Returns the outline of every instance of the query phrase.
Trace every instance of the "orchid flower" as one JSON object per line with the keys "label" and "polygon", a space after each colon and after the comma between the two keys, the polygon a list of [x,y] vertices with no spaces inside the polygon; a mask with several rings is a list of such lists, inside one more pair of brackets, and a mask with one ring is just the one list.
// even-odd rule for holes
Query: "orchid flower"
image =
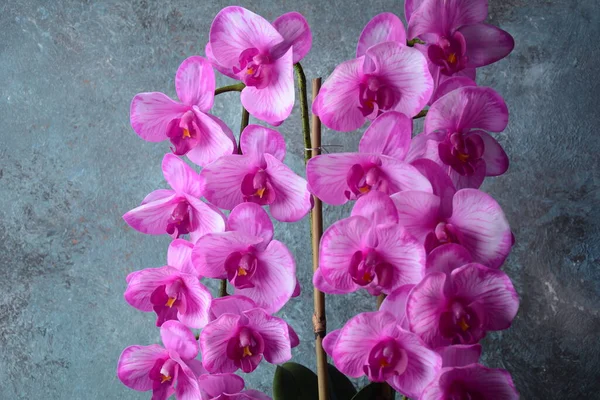
{"label": "orchid flower", "polygon": [[473,399],[484,400],[519,400],[519,394],[516,389],[509,372],[502,369],[493,369],[485,367],[479,364],[472,364],[467,366],[447,368],[443,368],[438,376],[432,383],[425,388],[419,400]]}
{"label": "orchid flower", "polygon": [[488,13],[488,0],[405,0],[405,13],[408,23],[408,39],[419,37],[426,42],[427,46],[422,48],[428,59],[431,73],[435,82],[435,86],[439,87],[449,76],[465,76],[471,79],[475,80],[475,69],[495,62],[507,56],[514,47],[514,40],[510,34],[494,26],[483,23]]}
{"label": "orchid flower", "polygon": [[177,239],[181,235],[194,232],[201,235],[211,232],[219,232],[225,230],[225,218],[220,211],[200,200],[202,194],[200,176],[182,160],[172,154],[165,154],[162,163],[162,170],[166,180],[173,190],[162,189],[151,192],[142,202],[140,206],[126,213],[123,218],[128,225],[140,232],[155,235],[168,234]]}
{"label": "orchid flower", "polygon": [[424,248],[401,226],[397,223],[398,217],[392,200],[385,193],[373,192],[358,199],[353,209],[351,217],[339,221],[330,226],[322,236],[319,255],[319,266],[314,283],[321,291],[335,293],[349,293],[364,287],[371,295],[388,294],[402,285],[418,283],[424,277],[425,257]]}
{"label": "orchid flower", "polygon": [[283,163],[286,151],[285,141],[282,135],[275,130],[257,125],[248,125],[242,133],[240,142],[243,155],[228,155],[222,157],[202,170],[201,175],[204,181],[203,190],[204,195],[210,202],[218,207],[229,210],[244,202],[252,202],[261,205],[268,205],[272,216],[276,219],[283,222],[294,222],[299,220],[307,214],[311,207],[311,200],[306,181],[297,175]]}
{"label": "orchid flower", "polygon": [[435,352],[427,348],[425,344],[414,334],[404,330],[398,325],[394,316],[384,311],[361,313],[350,319],[342,329],[330,332],[323,341],[323,346],[326,352],[331,355],[337,368],[346,375],[353,378],[357,378],[366,375],[369,380],[376,382],[386,382],[399,392],[411,398],[418,398],[423,389],[432,381],[440,369],[442,364],[441,357]]}
{"label": "orchid flower", "polygon": [[186,155],[194,163],[203,166],[226,154],[232,154],[235,150],[235,139],[231,131],[224,122],[207,112],[213,106],[215,86],[215,76],[210,62],[200,56],[193,56],[186,59],[180,66],[176,74],[175,81],[176,91],[181,102],[176,102],[163,93],[158,92],[140,93],[135,96],[131,103],[130,116],[132,129],[143,139],[152,142],[160,142],[168,139],[171,143],[173,153],[177,155]]}
{"label": "orchid flower", "polygon": [[187,326],[194,328],[202,328],[209,320],[209,309],[212,297],[207,288],[200,283],[196,271],[190,262],[192,250],[191,243],[178,239],[171,243],[168,252],[168,265],[158,268],[149,268],[129,274],[127,278],[127,288],[124,295],[126,301],[132,306],[142,311],[149,312],[154,311],[157,315],[156,325],[161,327],[166,321],[177,319]]}
{"label": "orchid flower", "polygon": [[197,379],[192,369],[196,361],[199,349],[198,343],[191,331],[178,321],[167,321],[161,326],[160,333],[164,348],[160,345],[140,346],[130,346],[123,351],[118,361],[117,374],[122,383],[132,389],[139,391],[153,391],[152,400],[166,400],[174,393],[177,399],[201,399],[200,391]]}
{"label": "orchid flower", "polygon": [[280,310],[292,296],[296,288],[295,263],[292,255],[285,245],[277,240],[273,240],[273,225],[267,213],[255,203],[243,203],[233,208],[227,223],[228,232],[207,234],[196,241],[191,260],[200,274],[209,278],[226,279],[234,286],[234,293],[249,297],[259,306],[271,313]]}
{"label": "orchid flower", "polygon": [[414,138],[408,157],[411,161],[418,158],[429,158],[444,167],[457,189],[469,187],[474,188],[480,187],[485,177],[502,175],[508,168],[508,157],[498,142],[486,132],[501,132],[506,128],[508,121],[508,110],[502,97],[491,88],[464,86],[452,91],[438,99],[430,108],[424,123],[424,132]]}
{"label": "orchid flower", "polygon": [[294,87],[293,64],[298,62],[309,52],[312,42],[312,36],[308,24],[303,16],[296,12],[284,14],[271,24],[262,17],[242,7],[230,6],[221,10],[214,19],[210,29],[209,42],[206,47],[207,56],[219,71],[233,78],[241,81],[246,85],[241,94],[241,102],[251,115],[272,125],[278,125],[290,115],[295,100]]}
{"label": "orchid flower", "polygon": [[478,363],[481,356],[482,348],[481,344],[477,343],[478,344],[466,345],[455,345],[447,346],[436,349],[436,351],[442,358],[442,368],[451,367],[460,367]]}
{"label": "orchid flower", "polygon": [[419,335],[427,344],[433,348],[455,344],[474,344],[484,337],[487,331],[508,329],[518,310],[519,302],[517,294],[509,278],[504,272],[488,268],[480,264],[471,263],[454,270],[449,274],[435,272],[428,275],[409,292],[406,305],[406,316],[411,331]]}
{"label": "orchid flower", "polygon": [[269,363],[278,364],[288,361],[291,357],[291,347],[288,323],[281,319],[271,316],[264,310],[260,308],[254,308],[237,314],[226,312],[222,314],[215,320],[207,324],[202,331],[199,339],[203,360],[203,366],[211,373],[230,373],[240,369],[246,373],[254,371],[264,356]]}
{"label": "orchid flower", "polygon": [[449,243],[459,244],[467,250],[474,261],[485,265],[491,268],[500,268],[509,253],[513,243],[513,239],[511,230],[504,214],[498,203],[489,195],[476,189],[463,189],[456,192],[452,198],[451,208],[445,207],[441,198],[430,193],[414,191],[408,191],[397,193],[391,196],[398,210],[399,224],[403,226],[425,246],[425,250],[429,253],[438,246]]}
{"label": "orchid flower", "polygon": [[195,371],[198,376],[198,384],[201,396],[198,400],[272,400],[267,395],[255,390],[243,390],[246,382],[239,376],[231,373],[215,374],[209,374],[200,363]]}
{"label": "orchid flower", "polygon": [[418,172],[415,167],[403,162],[409,150],[412,131],[412,121],[401,113],[390,111],[377,118],[366,130],[359,144],[359,153],[344,153],[319,155],[309,160],[306,169],[307,178],[311,192],[324,202],[333,205],[341,205],[350,200],[354,200],[371,191],[379,191],[389,195],[404,190],[419,190],[431,192],[431,185],[425,177]]}

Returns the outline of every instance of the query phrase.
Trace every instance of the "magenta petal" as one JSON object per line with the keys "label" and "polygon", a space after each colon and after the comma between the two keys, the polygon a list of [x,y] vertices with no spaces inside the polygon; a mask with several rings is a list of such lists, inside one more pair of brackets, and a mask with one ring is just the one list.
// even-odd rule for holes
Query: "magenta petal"
{"label": "magenta petal", "polygon": [[209,373],[232,373],[238,369],[233,360],[227,357],[227,345],[230,338],[237,333],[238,323],[241,317],[233,314],[223,314],[218,319],[207,324],[200,334],[199,342],[203,361],[203,365]]}
{"label": "magenta petal", "polygon": [[241,191],[241,185],[244,178],[247,174],[254,172],[255,167],[252,163],[252,158],[241,155],[229,155],[220,158],[203,168],[200,175],[204,178],[204,183],[203,192],[207,200],[218,207],[225,209],[230,210],[244,201],[243,195]]}
{"label": "magenta petal", "polygon": [[179,194],[188,194],[195,197],[202,197],[201,184],[201,179],[198,173],[182,160],[174,154],[168,153],[163,157],[162,166],[163,175],[168,184]]}
{"label": "magenta petal", "polygon": [[283,222],[294,222],[303,218],[310,210],[312,205],[310,194],[307,187],[307,183],[304,179],[297,175],[288,167],[276,158],[270,154],[265,153],[264,158],[266,162],[266,172],[268,173],[270,182],[275,192],[275,198],[269,207],[272,217]]}
{"label": "magenta petal", "polygon": [[408,23],[409,23],[413,12],[418,9],[418,7],[422,4],[424,0],[406,0],[404,5],[405,17]]}
{"label": "magenta petal", "polygon": [[425,56],[416,49],[401,45],[395,42],[385,42],[369,48],[366,54],[365,63],[372,64],[373,71],[365,69],[365,73],[372,73],[385,80],[388,86],[399,94],[399,100],[393,109],[409,117],[413,117],[421,111],[428,102],[433,92],[434,84]]}
{"label": "magenta petal", "polygon": [[448,346],[436,349],[436,352],[442,356],[442,367],[460,367],[477,363],[481,355],[482,347],[480,344],[473,344],[471,345],[456,345]]}
{"label": "magenta petal", "polygon": [[179,275],[179,271],[169,266],[158,268],[149,268],[138,271],[129,275],[127,288],[124,294],[125,300],[132,306],[142,311],[149,312],[153,311],[153,306],[150,300],[152,293],[159,287],[175,280]]}
{"label": "magenta petal", "polygon": [[468,58],[467,66],[472,68],[485,66],[495,62],[507,56],[514,49],[514,40],[510,34],[503,30],[494,26],[482,23],[472,25],[464,26],[458,30],[464,37],[467,45],[466,54]]}
{"label": "magenta petal", "polygon": [[123,218],[128,225],[134,229],[142,233],[156,235],[161,235],[166,233],[167,225],[173,211],[181,198],[173,194],[172,196],[144,204],[124,214]]}
{"label": "magenta petal", "polygon": [[222,156],[232,154],[235,148],[235,140],[229,135],[230,131],[227,127],[223,128],[224,123],[216,117],[206,114],[194,106],[194,112],[200,131],[198,134],[198,142],[196,146],[189,151],[186,155],[191,161],[200,166],[205,166],[216,160]]}
{"label": "magenta petal", "polygon": [[[183,360],[172,357],[178,363],[180,369],[177,378],[177,384],[175,390],[175,395],[178,400],[197,400],[201,398],[201,394],[197,378],[192,369]],[[197,342],[195,341],[196,345],[197,347]]]}
{"label": "magenta petal", "polygon": [[459,297],[465,301],[470,302],[476,302],[480,303],[485,315],[483,321],[481,321],[483,330],[497,330],[508,329],[518,310],[519,304],[519,299],[510,279],[504,272],[488,268],[480,264],[472,263],[464,266],[452,272],[452,280],[454,296]]}
{"label": "magenta petal", "polygon": [[486,174],[486,164],[484,160],[480,159],[472,165],[473,171],[472,175],[462,175],[452,168],[448,166],[448,175],[457,189],[461,189],[468,188],[478,189],[483,184]]}
{"label": "magenta petal", "polygon": [[290,339],[290,344],[291,348],[295,348],[296,347],[300,344],[300,340],[297,334],[293,328],[288,324],[288,331]]}
{"label": "magenta petal", "polygon": [[[243,392],[229,396],[229,400],[272,400],[271,397],[270,397],[263,393],[256,390],[245,390]],[[218,398],[214,400],[222,400]]]}
{"label": "magenta petal", "polygon": [[333,205],[340,205],[344,204],[348,201],[348,197],[345,193],[349,191],[347,180],[347,175],[353,165],[372,164],[376,164],[378,160],[377,155],[354,153],[339,153],[333,154],[320,155],[312,158],[308,161],[306,169],[306,174],[310,189],[312,193],[324,202]]}
{"label": "magenta petal", "polygon": [[367,219],[376,225],[383,224],[394,224],[398,222],[398,214],[394,202],[388,195],[378,191],[372,191],[357,200],[352,210],[351,216],[361,216]]}
{"label": "magenta petal", "polygon": [[509,158],[502,147],[495,139],[485,132],[481,131],[477,131],[476,134],[484,141],[484,151],[483,158],[485,162],[486,172],[486,176],[499,176],[506,172],[509,166]]}
{"label": "magenta petal", "polygon": [[333,351],[333,350],[337,342],[341,329],[337,329],[330,332],[323,338],[322,344],[323,348],[328,355],[332,357]]}
{"label": "magenta petal", "polygon": [[198,276],[197,272],[191,261],[191,255],[194,244],[184,239],[175,239],[169,244],[167,255],[167,265],[177,269],[184,273]]}
{"label": "magenta petal", "polygon": [[444,287],[448,278],[445,273],[433,273],[425,276],[423,280],[413,288],[408,297],[407,301],[406,314],[409,324],[410,330],[418,335],[429,345],[435,344],[435,342],[440,335],[439,330],[439,320],[446,304],[446,298],[444,294]]}
{"label": "magenta petal", "polygon": [[266,211],[256,203],[247,202],[237,205],[231,212],[227,221],[227,230],[241,232],[249,235],[263,238],[261,245],[267,246],[270,241],[272,240],[274,231],[273,224]]}
{"label": "magenta petal", "polygon": [[225,261],[230,254],[239,251],[246,251],[249,247],[261,242],[262,238],[247,235],[239,232],[225,232],[223,233],[213,233],[200,237],[196,243],[192,253],[192,262],[201,275],[212,278],[221,279],[226,278]]}
{"label": "magenta petal", "polygon": [[440,98],[445,95],[456,89],[467,86],[477,86],[476,82],[468,77],[462,76],[453,76],[440,83],[430,101],[430,104],[432,104]]}
{"label": "magenta petal", "polygon": [[319,267],[313,275],[313,286],[319,290],[324,293],[331,294],[344,294],[349,292],[346,290],[340,290],[335,287],[325,280],[323,276],[320,268]]}
{"label": "magenta petal", "polygon": [[413,190],[427,192],[432,192],[432,188],[430,182],[411,165],[386,156],[380,156],[381,163],[380,170],[385,174],[389,185],[388,192],[392,194],[402,191]]}
{"label": "magenta petal", "polygon": [[148,346],[132,346],[125,348],[119,358],[117,369],[117,375],[123,384],[132,389],[140,391],[147,391],[152,389],[153,383],[149,375],[158,360],[163,360],[169,358],[168,351],[158,345],[152,345]]}
{"label": "magenta petal", "polygon": [[278,131],[258,125],[252,124],[246,127],[242,133],[240,141],[242,152],[244,155],[248,155],[258,159],[262,159],[263,154],[268,153],[283,162],[286,152],[286,145],[284,137]]}
{"label": "magenta petal", "polygon": [[202,236],[208,233],[221,232],[225,231],[225,217],[221,212],[210,205],[198,199],[188,195],[186,198],[192,209],[190,220],[193,231],[197,236]]}
{"label": "magenta petal", "polygon": [[206,58],[207,58],[214,68],[222,74],[236,80],[239,79],[231,67],[226,67],[222,65],[215,59],[210,42],[208,42],[205,47]]}
{"label": "magenta petal", "polygon": [[183,61],[177,71],[175,79],[175,85],[178,96],[182,103],[188,105],[196,105],[203,111],[207,111],[213,106],[215,86],[215,78],[213,69],[209,61],[199,56],[192,56]]}
{"label": "magenta petal", "polygon": [[435,162],[429,159],[418,159],[411,163],[420,173],[428,179],[432,186],[433,193],[440,198],[441,204],[440,214],[443,216],[450,216],[452,212],[452,199],[456,191],[452,181],[441,166]]}
{"label": "magenta petal", "polygon": [[312,34],[307,21],[299,12],[289,12],[277,18],[273,23],[273,25],[284,39],[282,42],[274,46],[271,50],[271,56],[277,58],[284,54],[291,45],[293,49],[293,62],[294,64],[302,60],[310,50],[312,45]]}
{"label": "magenta petal", "polygon": [[157,92],[139,93],[133,98],[130,108],[130,120],[132,128],[142,139],[152,142],[159,142],[168,139],[167,134],[169,123],[174,119],[179,117],[187,111],[189,107],[174,101],[164,94]]}
{"label": "magenta petal", "polygon": [[178,312],[178,319],[184,324],[189,327],[199,329],[203,328],[209,321],[209,309],[212,298],[211,294],[205,286],[201,284],[196,276],[195,275],[182,275],[182,280],[185,286],[184,297],[185,295],[185,312]]}
{"label": "magenta petal", "polygon": [[449,274],[454,270],[473,261],[471,254],[463,246],[453,243],[450,243],[437,247],[431,251],[427,258],[426,269],[426,273],[438,272],[442,272]]}
{"label": "magenta petal", "polygon": [[256,303],[251,299],[245,296],[239,295],[231,295],[213,299],[210,308],[210,317],[212,321],[218,318],[223,314],[228,313],[238,315],[242,315],[243,312],[256,307]]}
{"label": "magenta petal", "polygon": [[448,0],[440,4],[438,0],[423,0],[417,9],[412,5],[412,13],[406,17],[409,21],[408,34],[408,38],[413,38],[428,33],[432,33],[441,36],[448,36],[458,28],[465,25],[475,24],[483,21],[487,17],[488,9],[488,5],[487,0]]}
{"label": "magenta petal", "polygon": [[312,110],[314,114],[319,116],[323,124],[328,128],[339,131],[348,132],[359,128],[365,123],[365,118],[359,107],[360,88],[359,88],[363,75],[362,68],[364,61],[364,57],[355,59],[344,62],[337,66],[333,72],[324,83],[320,90],[318,95],[313,103]]}
{"label": "magenta petal", "polygon": [[163,199],[174,195],[175,191],[168,189],[158,189],[148,194],[143,200],[141,204],[143,205],[144,204]]}
{"label": "magenta petal", "polygon": [[170,351],[175,351],[182,359],[187,360],[193,359],[198,355],[199,347],[194,335],[191,330],[180,322],[175,320],[165,321],[160,330],[161,339],[166,349]]}
{"label": "magenta petal", "polygon": [[[201,392],[207,395],[209,399],[215,398],[224,393],[230,394],[234,394],[242,391],[245,385],[243,378],[234,374],[226,373],[228,374],[206,374],[198,376],[198,382]],[[200,399],[204,400],[204,398]]]}
{"label": "magenta petal", "polygon": [[385,311],[395,316],[398,325],[400,325],[403,329],[408,330],[408,322],[406,318],[406,304],[408,296],[414,285],[409,284],[398,287],[394,291],[387,295],[380,307],[380,311]]}
{"label": "magenta petal", "polygon": [[395,111],[391,111],[382,114],[374,120],[364,133],[359,145],[359,152],[364,153],[371,153],[388,156],[403,161],[410,148],[412,133],[412,120],[407,117],[403,114]]}
{"label": "magenta petal", "polygon": [[512,246],[512,234],[507,220],[498,203],[490,195],[475,189],[462,189],[457,192],[453,200],[453,212],[452,217],[448,219],[448,223],[452,224],[458,233],[460,243],[471,253],[475,262],[481,263],[492,268],[499,268],[507,257]]}
{"label": "magenta petal", "polygon": [[434,230],[439,220],[440,198],[430,193],[417,191],[405,191],[394,194],[391,197],[395,204],[399,214],[399,224],[403,226],[422,243],[424,243],[426,236]]}
{"label": "magenta petal", "polygon": [[261,53],[266,54],[275,43],[281,42],[283,38],[271,24],[262,17],[244,8],[236,6],[230,6],[222,9],[216,16],[211,25],[209,36],[209,40],[213,54],[218,63],[228,68],[239,65],[239,56],[244,50],[254,48],[258,49]]}
{"label": "magenta petal", "polygon": [[292,356],[291,351],[289,333],[289,328],[286,322],[282,319],[268,315],[263,309],[255,308],[244,313],[249,321],[248,327],[259,333],[262,337],[264,341],[264,356],[266,361],[273,364],[280,364],[290,360]]}
{"label": "magenta petal", "polygon": [[366,53],[367,49],[377,44],[389,41],[397,42],[403,45],[406,45],[406,32],[402,21],[395,15],[391,13],[381,13],[371,19],[364,28],[359,38],[356,53],[356,57],[360,57]]}
{"label": "magenta petal", "polygon": [[254,276],[253,281],[254,287],[240,289],[236,289],[235,293],[245,296],[251,299],[260,307],[270,313],[274,313],[280,310],[291,297],[294,291],[296,284],[295,276],[296,266],[292,255],[285,245],[279,241],[273,240],[269,244],[264,251],[256,254],[259,264]]}

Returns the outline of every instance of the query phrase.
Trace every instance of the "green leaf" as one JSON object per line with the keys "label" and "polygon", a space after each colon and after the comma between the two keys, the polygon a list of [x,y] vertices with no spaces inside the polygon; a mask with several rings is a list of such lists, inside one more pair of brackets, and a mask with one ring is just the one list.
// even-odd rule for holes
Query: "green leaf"
{"label": "green leaf", "polygon": [[[383,397],[381,396],[381,392],[383,384],[373,382],[361,389],[351,400],[383,400]],[[395,391],[392,391],[393,393],[392,399],[395,399]]]}
{"label": "green leaf", "polygon": [[318,399],[318,380],[316,374],[308,368],[300,364],[292,362],[289,362],[277,367],[273,381],[273,400],[313,400]]}
{"label": "green leaf", "polygon": [[350,400],[354,397],[357,392],[354,386],[351,381],[334,366],[328,363],[329,390],[331,394],[332,400]]}

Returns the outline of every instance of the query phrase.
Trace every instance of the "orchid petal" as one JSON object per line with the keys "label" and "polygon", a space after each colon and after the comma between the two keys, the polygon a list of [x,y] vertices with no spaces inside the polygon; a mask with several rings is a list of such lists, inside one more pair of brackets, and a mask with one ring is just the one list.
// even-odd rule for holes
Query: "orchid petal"
{"label": "orchid petal", "polygon": [[272,239],[274,231],[273,224],[266,211],[256,203],[248,202],[237,205],[231,212],[227,221],[227,230],[240,232],[249,235],[262,238],[263,239],[262,246],[266,247]]}
{"label": "orchid petal", "polygon": [[209,373],[198,376],[198,383],[201,391],[207,395],[209,399],[215,398],[223,393],[234,394],[242,391],[245,385],[243,378],[237,375],[228,373],[226,374],[207,374]]}
{"label": "orchid petal", "polygon": [[408,284],[399,287],[386,296],[380,307],[380,311],[385,311],[395,316],[397,324],[401,326],[404,330],[409,330],[408,322],[406,318],[406,304],[409,293],[415,285]]}
{"label": "orchid petal", "polygon": [[153,311],[153,306],[150,299],[153,292],[159,287],[175,280],[179,277],[179,271],[169,266],[158,268],[149,268],[138,271],[128,276],[127,288],[124,294],[125,300],[133,307],[142,311],[147,312]]}
{"label": "orchid petal", "polygon": [[291,351],[289,333],[289,328],[286,322],[282,319],[268,315],[263,309],[255,308],[244,313],[250,322],[248,326],[252,329],[260,333],[264,341],[264,356],[266,361],[273,364],[280,364],[290,360],[292,356]]}
{"label": "orchid petal", "polygon": [[138,93],[133,99],[130,108],[130,120],[133,130],[143,139],[150,142],[160,142],[168,139],[167,133],[169,124],[172,120],[181,116],[190,108],[175,101],[164,94],[159,92]]}
{"label": "orchid petal", "polygon": [[219,232],[225,231],[225,217],[221,212],[210,205],[198,199],[187,195],[186,198],[192,209],[191,218],[190,218],[194,233],[199,236],[202,236],[208,233]]}
{"label": "orchid petal", "polygon": [[181,278],[185,286],[184,297],[185,295],[185,313],[179,312],[178,314],[178,318],[182,323],[191,328],[202,329],[209,321],[209,309],[212,298],[211,294],[205,286],[201,284],[196,276],[184,274]]}
{"label": "orchid petal", "polygon": [[218,318],[223,314],[228,313],[238,315],[242,315],[242,313],[256,307],[256,303],[251,299],[245,296],[239,295],[229,295],[227,296],[213,299],[210,308],[210,317],[212,321]]}
{"label": "orchid petal", "polygon": [[197,276],[197,272],[191,261],[191,255],[194,244],[184,239],[175,239],[169,244],[167,255],[167,265],[177,269],[184,273]]}
{"label": "orchid petal", "polygon": [[240,143],[243,154],[255,157],[261,159],[263,154],[267,153],[279,160],[283,162],[286,152],[286,144],[283,135],[277,131],[260,125],[250,124],[244,130],[241,135]]}
{"label": "orchid petal", "polygon": [[132,389],[140,391],[148,391],[152,389],[153,383],[149,376],[150,372],[154,367],[157,361],[161,359],[169,358],[168,351],[159,345],[141,346],[128,346],[120,355],[117,367],[117,375],[123,384]]}
{"label": "orchid petal", "polygon": [[194,170],[180,158],[173,154],[167,153],[163,158],[162,165],[162,169],[165,179],[177,194],[188,194],[195,197],[202,197],[201,184],[201,179],[198,173]]}
{"label": "orchid petal", "polygon": [[435,92],[430,101],[430,104],[432,104],[440,98],[454,90],[462,87],[471,86],[476,87],[477,85],[475,81],[468,77],[462,76],[453,76],[439,83]]}
{"label": "orchid petal", "polygon": [[290,46],[293,48],[293,64],[297,63],[303,59],[310,50],[312,45],[312,34],[309,26],[304,16],[296,12],[289,12],[278,17],[273,23],[273,25],[284,39],[282,42],[274,46],[271,50],[271,56],[278,58],[285,53]]}
{"label": "orchid petal", "polygon": [[313,275],[313,286],[319,290],[324,293],[331,294],[345,294],[349,292],[346,290],[340,290],[335,287],[325,280],[322,273],[319,267]]}
{"label": "orchid petal", "polygon": [[359,144],[359,152],[364,153],[371,153],[389,156],[398,160],[403,161],[410,148],[412,132],[412,120],[405,115],[395,111],[391,111],[382,114],[374,120],[365,132]]}
{"label": "orchid petal", "polygon": [[389,184],[388,192],[391,194],[403,191],[408,191],[413,190],[427,192],[432,192],[432,188],[430,182],[411,165],[386,156],[380,156],[381,163],[380,170],[385,174]]}
{"label": "orchid petal", "polygon": [[377,44],[389,41],[397,42],[403,45],[406,45],[406,32],[403,23],[395,14],[389,13],[381,13],[372,18],[363,29],[359,38],[356,53],[357,58],[365,54],[368,49],[369,48]]}
{"label": "orchid petal", "polygon": [[476,134],[483,140],[484,146],[484,152],[482,157],[485,162],[485,167],[486,176],[498,176],[504,174],[507,170],[509,166],[509,158],[500,144],[492,137],[484,131],[476,131]]}
{"label": "orchid petal", "polygon": [[228,155],[220,158],[205,167],[201,172],[200,176],[204,178],[204,183],[203,192],[206,199],[210,202],[218,207],[229,210],[233,209],[237,205],[244,202],[241,186],[243,180],[246,175],[254,171],[254,166],[250,157],[239,155]]}
{"label": "orchid petal", "polygon": [[352,210],[351,216],[361,216],[371,221],[373,225],[388,224],[394,224],[398,222],[398,214],[394,202],[388,195],[378,191],[372,191],[357,200]]}
{"label": "orchid petal", "polygon": [[415,191],[405,191],[394,194],[391,197],[395,204],[399,214],[399,224],[403,226],[422,243],[424,243],[426,236],[434,230],[439,220],[440,198],[430,193]]}
{"label": "orchid petal", "polygon": [[443,367],[460,367],[478,363],[482,350],[481,344],[474,344],[470,345],[455,345],[443,347],[436,349],[436,352],[441,355],[442,359]]}
{"label": "orchid petal", "polygon": [[330,332],[324,337],[322,342],[322,346],[326,353],[330,356],[332,356],[333,352],[333,350],[337,342],[341,329],[337,329]]}
{"label": "orchid petal", "polygon": [[454,243],[449,243],[441,246],[437,247],[430,252],[427,258],[426,269],[426,273],[438,272],[442,272],[449,274],[454,270],[473,261],[472,257],[468,250],[462,246]]}
{"label": "orchid petal", "polygon": [[275,200],[269,206],[272,217],[283,222],[294,222],[303,218],[310,210],[312,205],[310,193],[308,190],[306,180],[297,175],[288,167],[276,158],[270,154],[265,153],[264,157],[267,166],[266,170],[269,175],[270,182],[275,192]]}
{"label": "orchid petal", "polygon": [[198,355],[199,347],[194,335],[190,329],[180,322],[175,320],[165,321],[160,330],[161,339],[166,349],[170,351],[175,351],[182,359],[187,360],[193,359]]}
{"label": "orchid petal", "polygon": [[224,123],[216,117],[206,114],[195,107],[193,109],[200,131],[198,135],[198,142],[196,146],[189,151],[186,155],[191,161],[200,166],[205,166],[225,155],[233,154],[235,147],[235,139],[232,139],[229,128],[225,129],[223,127]]}
{"label": "orchid petal", "polygon": [[450,36],[454,31],[462,26],[475,24],[483,21],[487,17],[488,11],[488,4],[487,0],[446,0],[440,4],[439,0],[423,0],[418,8],[413,8],[410,16],[408,31],[408,38],[414,38],[426,33],[432,33],[441,36]]}
{"label": "orchid petal", "polygon": [[236,332],[241,316],[226,313],[221,315],[219,318],[206,325],[200,334],[199,341],[202,357],[202,362],[205,369],[211,373],[230,373],[235,372],[238,368],[235,364],[235,362],[226,356],[227,352],[227,345],[229,340]]}
{"label": "orchid petal", "polygon": [[203,111],[207,111],[213,107],[215,86],[215,78],[213,69],[209,61],[199,56],[192,56],[183,61],[177,71],[175,79],[175,85],[177,94],[182,103],[188,105],[196,105]]}
{"label": "orchid petal", "polygon": [[468,58],[467,67],[480,67],[485,66],[500,60],[508,55],[514,49],[514,39],[509,33],[497,27],[482,23],[464,26],[458,30],[464,37],[466,44],[466,54]]}
{"label": "orchid petal", "polygon": [[410,331],[417,334],[429,345],[435,345],[436,338],[440,336],[439,331],[439,323],[440,317],[446,305],[446,298],[444,294],[444,288],[447,278],[446,274],[437,272],[426,275],[422,281],[416,285],[410,293],[407,300],[406,315],[409,323]]}
{"label": "orchid petal", "polygon": [[149,202],[129,211],[123,215],[123,218],[128,225],[134,229],[142,233],[156,235],[166,234],[167,225],[173,211],[179,202],[181,197],[174,195],[155,201]]}

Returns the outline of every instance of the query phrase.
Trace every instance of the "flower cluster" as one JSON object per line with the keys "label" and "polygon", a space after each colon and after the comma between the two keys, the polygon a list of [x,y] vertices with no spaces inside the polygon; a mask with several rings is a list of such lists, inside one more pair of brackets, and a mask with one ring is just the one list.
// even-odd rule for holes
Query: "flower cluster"
{"label": "flower cluster", "polygon": [[[143,139],[151,142],[170,141],[170,152],[163,157],[162,172],[171,189],[154,190],[122,218],[140,233],[171,236],[166,265],[129,273],[124,300],[140,311],[155,313],[163,345],[131,346],[122,351],[116,374],[125,385],[138,391],[153,391],[152,399],[227,400],[270,399],[264,393],[244,389],[244,380],[234,372],[252,373],[263,359],[276,365],[289,361],[300,339],[288,323],[274,314],[300,292],[294,258],[284,243],[276,240],[271,216],[281,222],[298,222],[313,208],[313,196],[333,206],[354,202],[351,215],[332,224],[322,235],[313,286],[328,294],[345,294],[361,290],[384,299],[378,311],[360,313],[324,338],[322,345],[342,374],[356,378],[365,375],[373,382],[385,382],[407,397],[423,400],[468,399],[518,399],[518,394],[508,372],[480,365],[481,341],[488,331],[508,329],[516,315],[520,301],[509,277],[500,270],[515,241],[501,206],[480,189],[485,177],[502,175],[508,168],[508,156],[490,133],[502,132],[508,124],[508,109],[502,97],[492,89],[475,84],[475,69],[503,59],[514,47],[511,35],[483,22],[487,16],[487,0],[405,0],[408,30],[394,13],[378,14],[366,25],[359,38],[355,58],[337,66],[313,102],[312,110],[330,130],[353,131],[370,121],[356,152],[319,155],[307,161],[305,180],[285,165],[286,143],[279,131],[257,124],[245,125],[238,142],[224,122],[209,113],[216,93],[214,69],[242,83],[228,87],[239,91],[243,108],[255,118],[276,127],[290,115],[294,104],[294,67],[310,50],[313,38],[306,20],[296,12],[285,14],[271,23],[243,7],[226,7],[217,14],[211,26],[205,57],[193,56],[182,62],[174,78],[178,102],[158,92],[135,95],[130,112],[132,129]],[[224,291],[228,282],[234,292],[215,299],[202,279],[220,279]],[[425,116],[423,131],[413,137],[413,118]],[[183,160],[182,155],[201,168],[199,173]]]}
{"label": "flower cluster", "polygon": [[[294,102],[293,65],[309,51],[312,39],[306,20],[298,13],[285,14],[272,23],[240,7],[227,7],[217,15],[212,25],[206,58],[194,55],[183,62],[176,73],[175,84],[180,103],[161,93],[142,93],[135,96],[131,105],[131,126],[142,139],[153,142],[170,140],[171,150],[162,160],[162,172],[171,189],[159,189],[147,195],[140,205],[122,216],[128,225],[141,233],[172,236],[165,267],[141,269],[128,275],[124,299],[137,310],[155,313],[163,345],[131,346],[124,350],[118,362],[117,375],[125,385],[135,390],[153,392],[152,399],[165,399],[174,394],[180,400],[266,400],[269,396],[253,390],[244,390],[244,380],[233,372],[239,370],[249,374],[263,359],[276,365],[291,360],[291,349],[299,344],[299,337],[285,321],[272,315],[300,293],[293,256],[284,244],[274,239],[274,226],[263,206],[268,206],[271,216],[280,221],[291,222],[303,218],[312,206],[306,182],[283,163],[287,148],[283,136],[275,130],[258,125],[249,125],[240,133],[239,153],[232,131],[218,118],[209,113],[215,94],[214,68],[243,82],[242,102],[252,115],[274,125],[281,123],[289,115]],[[202,282],[204,278],[222,279],[233,287],[233,295],[215,299]],[[203,169],[199,173],[179,157],[184,156]],[[202,330],[196,336],[192,329]]]}
{"label": "flower cluster", "polygon": [[[370,294],[386,297],[378,311],[360,313],[324,338],[323,346],[341,372],[351,377],[367,376],[373,382],[385,382],[407,397],[424,400],[461,399],[515,399],[519,397],[507,371],[487,368],[478,363],[481,351],[480,340],[490,331],[508,329],[518,310],[519,299],[508,276],[500,268],[513,246],[513,236],[502,209],[492,197],[478,189],[486,176],[499,176],[508,169],[508,157],[498,142],[488,132],[502,132],[508,124],[508,110],[501,96],[492,89],[475,85],[475,68],[501,59],[513,49],[510,34],[481,22],[487,17],[487,1],[407,0],[408,36],[400,19],[391,13],[377,15],[365,27],[358,41],[356,59],[340,64],[326,81],[312,109],[330,129],[349,131],[360,127],[367,120],[373,120],[360,141],[358,152],[320,155],[308,161],[307,178],[311,192],[329,205],[340,205],[356,199],[350,216],[331,225],[320,239],[319,268],[313,279],[315,287],[329,294],[342,294],[364,289]],[[412,117],[429,104],[422,133],[412,137]]]}

